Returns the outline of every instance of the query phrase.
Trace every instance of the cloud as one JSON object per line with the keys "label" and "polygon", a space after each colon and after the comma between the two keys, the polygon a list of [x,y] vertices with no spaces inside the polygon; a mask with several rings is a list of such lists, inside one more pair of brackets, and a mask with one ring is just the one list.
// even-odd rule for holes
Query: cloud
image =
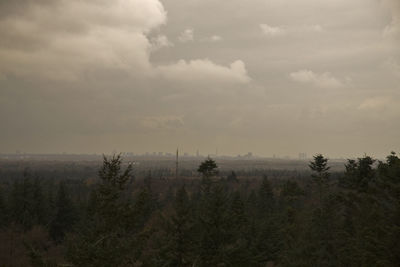
{"label": "cloud", "polygon": [[[158,0],[117,0],[112,2],[99,0],[89,2],[76,0],[66,1],[57,0],[50,5],[39,6],[32,4],[32,8],[27,8],[13,16],[0,20],[0,34],[9,38],[0,39],[0,77],[6,77],[9,73],[19,77],[27,77],[31,79],[40,79],[62,81],[81,81],[87,79],[97,80],[107,74],[109,79],[114,75],[118,79],[122,76],[138,80],[142,80],[146,78],[148,82],[161,76],[173,80],[191,80],[193,75],[195,81],[199,82],[203,79],[209,81],[226,82],[230,83],[237,82],[242,83],[250,80],[243,62],[238,60],[227,67],[215,64],[210,60],[194,60],[187,62],[182,60],[178,62],[158,67],[150,62],[150,52],[166,47],[173,47],[173,43],[169,41],[166,35],[160,34],[150,39],[147,38],[148,33],[166,23],[166,12]],[[182,42],[194,41],[194,29],[186,29],[178,39]],[[13,46],[3,41],[11,38],[17,44],[21,43],[33,44],[29,47]],[[215,42],[221,40],[221,36],[215,35],[209,39]]]}
{"label": "cloud", "polygon": [[381,110],[386,108],[389,104],[391,102],[389,98],[385,97],[374,97],[366,99],[358,106],[359,111],[360,110]]}
{"label": "cloud", "polygon": [[400,78],[400,66],[398,62],[393,59],[388,59],[383,63],[383,67],[388,70],[395,76],[399,78]]}
{"label": "cloud", "polygon": [[151,45],[152,51],[155,51],[160,49],[164,47],[172,47],[175,45],[171,42],[170,42],[168,38],[164,35],[158,35],[158,36],[151,39]]}
{"label": "cloud", "polygon": [[391,20],[390,24],[385,27],[383,32],[383,36],[386,37],[400,37],[400,1],[396,0],[383,0],[383,4],[388,8],[391,13]]}
{"label": "cloud", "polygon": [[295,29],[298,31],[301,32],[318,32],[316,33],[323,32],[324,30],[324,29],[321,25],[317,24],[313,24],[315,25],[307,25],[301,26]]}
{"label": "cloud", "polygon": [[283,35],[287,32],[286,31],[285,29],[281,27],[271,26],[267,24],[261,24],[259,25],[261,29],[264,34],[270,37],[274,37]]}
{"label": "cloud", "polygon": [[327,72],[320,74],[312,72],[314,71],[308,70],[298,70],[300,71],[290,73],[290,78],[294,81],[302,83],[311,84],[317,87],[326,88],[334,88],[343,87],[344,83],[338,79],[334,77],[331,73]]}
{"label": "cloud", "polygon": [[208,36],[200,39],[201,42],[208,42],[215,43],[220,42],[224,39],[219,35],[210,35],[212,36]]}
{"label": "cloud", "polygon": [[174,64],[162,66],[158,67],[159,74],[165,78],[170,80],[188,82],[192,83],[207,82],[241,83],[247,83],[251,80],[247,73],[244,62],[240,60],[235,61],[227,67],[216,64],[208,59],[198,59],[189,61],[181,60]]}
{"label": "cloud", "polygon": [[148,129],[155,130],[170,129],[179,128],[185,125],[184,124],[183,116],[176,116],[172,115],[168,116],[163,115],[165,116],[148,116],[141,119],[140,123],[143,128]]}
{"label": "cloud", "polygon": [[211,35],[213,36],[209,36],[201,39],[202,42],[212,42],[214,43],[222,41],[224,39],[219,35]]}
{"label": "cloud", "polygon": [[194,30],[190,28],[189,29],[185,29],[178,38],[179,41],[184,43],[187,42],[194,41]]}
{"label": "cloud", "polygon": [[267,24],[261,24],[259,25],[264,35],[271,37],[274,37],[286,35],[310,33],[320,33],[324,31],[324,28],[320,25],[319,24],[294,26],[271,26]]}
{"label": "cloud", "polygon": [[222,40],[223,38],[220,36],[218,35],[214,35],[210,37],[210,41],[214,42],[218,42]]}
{"label": "cloud", "polygon": [[151,68],[148,58],[151,45],[145,34],[166,22],[166,13],[159,0],[149,0],[83,1],[75,0],[65,1],[57,0],[48,5],[41,5],[42,1],[38,1],[38,4],[31,4],[29,8],[19,7],[13,16],[9,15],[0,20],[0,33],[2,37],[0,41],[0,73],[11,73],[17,76],[55,80],[78,80],[89,71],[100,68],[107,69],[112,69],[130,72],[134,70],[138,72],[146,72]]}

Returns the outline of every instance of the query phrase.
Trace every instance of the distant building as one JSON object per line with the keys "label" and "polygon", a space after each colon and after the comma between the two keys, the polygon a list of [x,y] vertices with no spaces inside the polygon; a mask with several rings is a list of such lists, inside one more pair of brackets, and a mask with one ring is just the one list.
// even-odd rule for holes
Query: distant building
{"label": "distant building", "polygon": [[243,156],[247,158],[252,158],[253,156],[252,152],[248,152],[246,155]]}

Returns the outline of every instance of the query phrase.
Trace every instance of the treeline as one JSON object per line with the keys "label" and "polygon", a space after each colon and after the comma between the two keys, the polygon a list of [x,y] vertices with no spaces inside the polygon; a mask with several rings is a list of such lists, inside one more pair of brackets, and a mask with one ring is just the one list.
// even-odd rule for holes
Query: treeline
{"label": "treeline", "polygon": [[339,174],[330,172],[328,159],[317,154],[309,165],[312,176],[305,178],[277,179],[265,176],[256,181],[240,179],[234,171],[221,178],[216,162],[209,158],[202,162],[198,169],[201,178],[193,180],[182,179],[162,184],[169,187],[159,190],[160,184],[149,174],[141,182],[133,178],[131,165],[124,167],[120,156],[105,158],[95,181],[41,179],[25,173],[23,178],[9,183],[3,183],[0,192],[0,266],[246,266],[398,266],[400,261],[400,158],[393,152],[383,162],[378,162],[368,156],[347,162],[345,171]]}

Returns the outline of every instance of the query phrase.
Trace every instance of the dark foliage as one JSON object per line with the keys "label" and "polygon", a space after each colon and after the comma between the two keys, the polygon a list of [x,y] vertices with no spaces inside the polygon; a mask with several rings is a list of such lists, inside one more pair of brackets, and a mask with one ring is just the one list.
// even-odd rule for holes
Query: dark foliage
{"label": "dark foliage", "polygon": [[242,172],[231,171],[220,174],[217,162],[210,158],[205,159],[198,167],[201,179],[193,177],[167,180],[164,172],[150,171],[144,172],[133,180],[133,166],[124,164],[120,155],[104,158],[96,180],[92,175],[86,179],[69,179],[70,171],[65,171],[68,177],[53,179],[43,177],[29,169],[24,169],[20,178],[1,178],[0,196],[0,265],[9,266],[279,266],[398,266],[400,259],[400,158],[393,152],[382,162],[367,156],[354,160],[348,160],[343,173],[330,172],[329,161],[322,155],[316,155],[309,165],[311,175],[295,174],[288,172],[269,172],[254,179],[254,170],[247,176]]}

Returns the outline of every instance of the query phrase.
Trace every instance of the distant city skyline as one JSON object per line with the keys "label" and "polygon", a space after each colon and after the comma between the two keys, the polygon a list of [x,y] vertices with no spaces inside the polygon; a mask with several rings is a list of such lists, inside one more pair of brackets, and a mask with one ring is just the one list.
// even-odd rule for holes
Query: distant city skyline
{"label": "distant city skyline", "polygon": [[[253,154],[253,152],[244,152],[236,154],[218,154],[209,153],[201,154],[197,149],[194,153],[182,151],[179,152],[179,158],[204,158],[208,157],[215,158],[230,158],[253,159],[279,159],[302,160],[310,160],[316,155],[321,153],[308,154],[304,152],[300,152],[296,154],[288,154],[282,155],[274,153],[262,155],[263,154]],[[97,156],[106,155],[120,154],[124,157],[144,157],[167,158],[176,158],[176,151],[147,151],[143,152],[121,151],[114,150],[110,152],[90,153],[78,153],[56,152],[38,153],[26,152],[18,150],[14,152],[6,153],[0,152],[0,155],[13,155],[17,156],[32,155],[55,155],[55,156],[59,155],[74,156],[72,155],[88,156],[93,155]],[[368,154],[365,153],[361,155],[339,156],[324,154],[327,158],[335,159],[358,158]],[[390,153],[386,153],[388,154],[382,156],[370,155],[374,158],[381,160],[385,159]]]}

